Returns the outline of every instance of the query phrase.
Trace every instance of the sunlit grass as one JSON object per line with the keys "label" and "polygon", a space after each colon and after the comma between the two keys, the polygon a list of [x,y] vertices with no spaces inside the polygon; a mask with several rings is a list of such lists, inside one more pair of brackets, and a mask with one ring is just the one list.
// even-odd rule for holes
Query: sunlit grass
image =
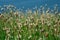
{"label": "sunlit grass", "polygon": [[[37,10],[37,9],[35,11],[32,11],[32,10],[27,10],[27,12],[18,11],[16,10],[16,11],[9,10],[9,12],[7,12],[6,11],[0,14],[0,40],[60,40],[60,13],[58,11],[52,12],[52,11],[50,11],[49,7],[44,13],[44,8],[41,9],[42,11]],[[9,6],[8,6],[9,7]],[[9,9],[9,8],[8,9]]]}

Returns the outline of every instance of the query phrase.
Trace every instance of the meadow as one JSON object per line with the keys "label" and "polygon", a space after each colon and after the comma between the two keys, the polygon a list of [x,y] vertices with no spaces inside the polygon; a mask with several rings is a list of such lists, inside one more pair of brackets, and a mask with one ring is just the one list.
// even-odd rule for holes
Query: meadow
{"label": "meadow", "polygon": [[[15,10],[17,11],[9,10],[10,11],[7,10],[7,13],[6,11],[1,13],[0,16],[0,40],[60,40],[60,14],[57,9],[57,8],[56,6],[54,10],[50,10],[48,7],[47,10],[44,10],[44,7],[41,7],[40,12],[37,8],[35,11],[33,11],[29,9],[25,12],[19,11]],[[7,8],[7,9],[9,8],[10,9],[9,5]]]}

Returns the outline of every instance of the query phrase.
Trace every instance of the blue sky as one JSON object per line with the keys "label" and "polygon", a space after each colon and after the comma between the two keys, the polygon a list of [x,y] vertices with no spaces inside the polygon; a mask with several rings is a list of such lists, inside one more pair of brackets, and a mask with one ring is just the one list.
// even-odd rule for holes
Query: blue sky
{"label": "blue sky", "polygon": [[24,6],[26,8],[32,8],[36,6],[40,7],[42,5],[48,4],[49,7],[52,7],[56,4],[58,4],[59,8],[60,6],[60,0],[0,0],[0,5],[7,5],[11,4],[17,7],[18,8],[22,8]]}

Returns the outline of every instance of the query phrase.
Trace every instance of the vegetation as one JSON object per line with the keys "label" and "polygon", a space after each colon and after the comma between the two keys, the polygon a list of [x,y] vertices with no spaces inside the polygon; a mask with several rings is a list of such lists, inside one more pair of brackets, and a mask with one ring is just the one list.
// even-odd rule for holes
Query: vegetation
{"label": "vegetation", "polygon": [[[60,13],[57,11],[53,11],[55,12],[50,11],[49,7],[44,13],[44,8],[40,9],[43,11],[38,11],[36,8],[36,10],[32,12],[32,10],[28,10],[25,12],[15,10],[17,11],[15,11],[9,10],[11,11],[7,12],[6,11],[0,14],[0,40],[60,40]],[[56,8],[56,7],[55,6],[55,8]],[[7,9],[7,11],[8,11],[8,10]]]}

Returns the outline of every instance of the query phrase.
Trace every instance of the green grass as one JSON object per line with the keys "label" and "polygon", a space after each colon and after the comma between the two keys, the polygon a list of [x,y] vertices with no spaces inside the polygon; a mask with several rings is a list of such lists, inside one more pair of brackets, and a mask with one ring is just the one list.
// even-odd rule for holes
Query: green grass
{"label": "green grass", "polygon": [[28,10],[28,11],[24,13],[22,12],[15,11],[14,13],[13,11],[6,13],[2,13],[0,16],[0,40],[60,40],[60,17],[59,13],[56,15],[53,13],[48,12],[48,9],[45,14],[43,11],[42,14],[38,12],[38,10],[34,12],[33,12],[30,10]]}

